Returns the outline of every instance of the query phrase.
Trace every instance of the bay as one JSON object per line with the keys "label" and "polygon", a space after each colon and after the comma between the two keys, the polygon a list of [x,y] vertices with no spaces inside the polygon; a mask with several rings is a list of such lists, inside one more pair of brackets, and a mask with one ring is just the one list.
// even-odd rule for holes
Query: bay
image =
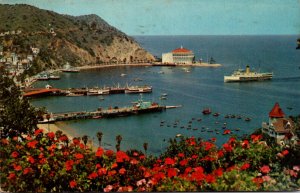
{"label": "bay", "polygon": [[[143,143],[149,143],[148,153],[158,155],[167,145],[167,140],[174,137],[178,134],[199,137],[204,139],[217,138],[217,146],[223,143],[231,136],[222,135],[224,122],[227,128],[232,130],[235,135],[241,136],[245,134],[249,134],[261,126],[261,121],[268,121],[268,114],[275,102],[279,103],[286,115],[298,115],[300,107],[300,51],[295,49],[297,36],[289,35],[285,36],[138,36],[134,37],[142,46],[154,55],[161,57],[161,54],[182,46],[193,51],[198,59],[202,58],[204,61],[211,57],[224,66],[217,68],[209,68],[189,67],[189,74],[182,67],[117,67],[87,70],[75,74],[62,73],[60,81],[41,81],[36,83],[34,87],[42,87],[49,84],[57,88],[103,86],[126,85],[153,85],[153,92],[149,94],[144,94],[142,99],[157,102],[167,105],[182,105],[181,108],[167,110],[160,113],[152,113],[134,116],[109,119],[66,121],[64,126],[73,130],[77,136],[89,135],[97,144],[96,133],[99,131],[103,132],[103,147],[110,149],[115,149],[115,137],[120,134],[123,138],[120,149],[126,150],[131,148],[143,150]],[[105,100],[101,100],[96,96],[68,97],[51,97],[32,99],[32,104],[36,106],[44,106],[51,112],[63,112],[72,111],[95,110],[99,107],[130,106],[132,102],[137,100],[140,96],[135,94],[118,94],[104,96]],[[248,63],[252,69],[263,71],[271,71],[275,74],[272,81],[244,83],[223,83],[223,77],[238,68],[244,68]],[[222,114],[218,117],[202,115],[201,110],[206,107],[210,107],[215,112]],[[226,114],[242,115],[243,118],[250,117],[251,121],[247,123],[244,119],[224,118]],[[167,100],[160,100],[161,93],[168,93]],[[186,129],[191,120],[191,130]],[[161,119],[165,121],[164,125],[160,126]],[[136,77],[143,80],[135,82]],[[127,76],[120,76],[123,72]],[[291,111],[286,107],[292,107]],[[181,129],[181,125],[186,127]]]}

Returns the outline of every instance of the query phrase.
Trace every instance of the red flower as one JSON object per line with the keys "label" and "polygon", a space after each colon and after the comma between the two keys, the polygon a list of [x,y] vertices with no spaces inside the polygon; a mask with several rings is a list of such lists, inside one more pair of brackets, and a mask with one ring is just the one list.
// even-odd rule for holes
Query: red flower
{"label": "red flower", "polygon": [[236,141],[237,140],[233,137],[229,137],[231,138],[227,141],[230,143],[232,143]]}
{"label": "red flower", "polygon": [[39,163],[43,165],[44,164],[48,161],[47,160],[46,158],[41,158],[39,161]]}
{"label": "red flower", "polygon": [[130,159],[128,155],[124,152],[122,151],[118,151],[116,154],[116,162],[120,162],[129,161]]}
{"label": "red flower", "polygon": [[227,143],[225,143],[224,145],[223,143],[223,147],[227,152],[231,152],[232,150],[232,146]]}
{"label": "red flower", "polygon": [[75,156],[76,159],[83,159],[84,158],[83,154],[79,153],[76,153]]}
{"label": "red flower", "polygon": [[253,178],[253,182],[257,184],[257,185],[261,185],[259,184],[263,183],[263,179],[259,177],[255,177],[257,178]]}
{"label": "red flower", "polygon": [[97,172],[99,176],[105,175],[107,172],[108,171],[104,168],[100,168],[100,170],[99,168]]}
{"label": "red flower", "polygon": [[8,176],[9,181],[10,180],[14,180],[16,177],[15,173],[10,173]]}
{"label": "red flower", "polygon": [[9,143],[9,141],[8,140],[3,138],[2,140],[1,138],[1,143],[5,145],[8,145]]}
{"label": "red flower", "polygon": [[197,159],[199,157],[196,155],[192,155],[192,159]]}
{"label": "red flower", "polygon": [[205,145],[205,150],[208,151],[215,146],[213,143],[207,142],[203,142],[204,147]]}
{"label": "red flower", "polygon": [[118,164],[117,163],[113,163],[111,167],[111,169],[117,168],[118,166]]}
{"label": "red flower", "polygon": [[112,150],[107,150],[105,153],[106,156],[111,157],[114,155],[114,151]]}
{"label": "red flower", "polygon": [[184,153],[180,153],[179,152],[178,157],[184,157],[185,156]]}
{"label": "red flower", "polygon": [[244,140],[242,143],[242,147],[245,148],[249,148],[250,144],[249,146],[249,141],[248,140]]}
{"label": "red flower", "polygon": [[28,156],[27,159],[27,161],[31,163],[31,164],[35,163],[35,161],[33,157],[32,156]]}
{"label": "red flower", "polygon": [[19,155],[19,153],[15,151],[14,152],[13,151],[11,155],[13,158],[17,158]]}
{"label": "red flower", "polygon": [[88,178],[90,179],[94,179],[98,177],[97,173],[93,172],[90,174],[89,174]]}
{"label": "red flower", "polygon": [[269,166],[265,165],[264,166],[260,168],[260,170],[261,172],[266,174],[270,172],[270,170]]}
{"label": "red flower", "polygon": [[79,145],[80,144],[80,140],[76,138],[73,138],[73,144],[75,145]]}
{"label": "red flower", "polygon": [[205,179],[207,183],[209,183],[210,184],[215,182],[216,180],[214,176],[210,174],[208,174]]}
{"label": "red flower", "polygon": [[206,175],[202,172],[204,171],[199,171],[201,170],[197,171],[196,171],[191,174],[191,180],[200,181],[204,180],[205,176]]}
{"label": "red flower", "polygon": [[261,139],[262,137],[262,135],[258,135],[252,134],[251,137],[252,141],[255,142]]}
{"label": "red flower", "polygon": [[285,150],[281,152],[283,156],[287,156],[285,155],[289,154],[289,151],[287,150]]}
{"label": "red flower", "polygon": [[55,133],[54,132],[51,132],[47,133],[47,135],[50,139],[54,139],[55,137]]}
{"label": "red flower", "polygon": [[135,165],[139,163],[139,161],[135,159],[132,159],[130,162],[130,164]]}
{"label": "red flower", "polygon": [[22,167],[19,165],[14,164],[14,166],[13,166],[15,171],[18,171],[22,170]]}
{"label": "red flower", "polygon": [[76,181],[73,180],[69,182],[70,187],[73,188],[77,186],[77,185]]}
{"label": "red flower", "polygon": [[66,171],[72,170],[74,162],[73,160],[69,160],[65,162]]}
{"label": "red flower", "polygon": [[186,174],[190,173],[192,170],[192,168],[191,167],[187,167],[184,172]]}
{"label": "red flower", "polygon": [[171,158],[166,158],[165,161],[165,165],[171,165],[175,164],[175,160],[174,160]]}
{"label": "red flower", "polygon": [[220,150],[216,153],[218,154],[218,158],[219,158],[224,156],[224,152],[221,150]]}
{"label": "red flower", "polygon": [[36,136],[40,134],[41,133],[43,133],[43,129],[37,129],[36,131],[35,129],[34,135]]}
{"label": "red flower", "polygon": [[28,167],[29,168],[25,168],[23,171],[24,176],[25,175],[32,172],[33,171],[32,168]]}
{"label": "red flower", "polygon": [[215,142],[216,140],[216,138],[214,137],[210,139],[212,140],[210,141]]}
{"label": "red flower", "polygon": [[173,177],[177,175],[177,169],[173,168],[169,168],[167,171],[167,174],[169,178]]}
{"label": "red flower", "polygon": [[147,178],[151,176],[151,173],[149,171],[145,171],[144,173],[144,177]]}
{"label": "red flower", "polygon": [[121,168],[119,171],[119,174],[123,175],[124,173],[125,175],[126,169],[125,168]]}
{"label": "red flower", "polygon": [[63,135],[58,139],[61,141],[67,141],[68,139],[69,138],[65,135]]}
{"label": "red flower", "polygon": [[182,166],[185,166],[188,162],[189,161],[185,159],[181,161],[178,163]]}
{"label": "red flower", "polygon": [[194,171],[197,172],[203,173],[204,169],[200,166],[196,167],[195,166]]}
{"label": "red flower", "polygon": [[96,155],[96,157],[102,157],[102,156],[104,152],[104,151],[100,146],[97,150]]}
{"label": "red flower", "polygon": [[108,176],[112,176],[116,174],[117,173],[116,170],[111,170],[113,171],[108,171]]}
{"label": "red flower", "polygon": [[36,148],[36,144],[38,144],[38,141],[34,140],[32,141],[27,143],[27,146],[30,148]]}
{"label": "red flower", "polygon": [[160,180],[165,178],[165,174],[161,172],[159,172],[155,174],[154,173],[153,178],[158,182]]}
{"label": "red flower", "polygon": [[241,170],[245,170],[249,168],[250,166],[250,164],[248,163],[244,163],[240,168]]}
{"label": "red flower", "polygon": [[214,169],[213,174],[218,177],[222,176],[223,172],[223,169],[221,168],[219,168],[215,170]]}

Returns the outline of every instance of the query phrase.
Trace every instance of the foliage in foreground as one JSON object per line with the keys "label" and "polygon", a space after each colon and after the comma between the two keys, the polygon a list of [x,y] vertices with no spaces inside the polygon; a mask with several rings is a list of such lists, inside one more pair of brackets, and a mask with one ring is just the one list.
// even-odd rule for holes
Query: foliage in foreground
{"label": "foliage in foreground", "polygon": [[0,172],[2,189],[8,191],[30,191],[34,192],[65,191],[191,191],[270,191],[295,190],[300,188],[300,165],[289,165],[285,164],[295,155],[291,150],[272,147],[261,141],[261,135],[253,135],[247,140],[239,140],[232,138],[219,149],[214,143],[215,139],[208,141],[201,141],[194,138],[182,138],[177,141],[173,140],[165,152],[159,157],[146,156],[140,151],[132,150],[125,152],[121,151],[103,150],[100,146],[95,153],[75,138],[69,142],[67,136],[52,132],[44,134],[42,130],[38,128],[33,135],[24,136],[23,139],[18,137],[1,139],[1,164]]}

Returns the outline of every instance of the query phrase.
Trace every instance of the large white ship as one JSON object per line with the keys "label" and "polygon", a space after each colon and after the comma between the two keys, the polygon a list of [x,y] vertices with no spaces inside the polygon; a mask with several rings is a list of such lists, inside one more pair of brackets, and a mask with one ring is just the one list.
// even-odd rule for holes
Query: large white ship
{"label": "large white ship", "polygon": [[273,75],[273,73],[268,73],[270,72],[261,73],[255,72],[250,71],[250,68],[248,64],[246,67],[246,70],[240,69],[237,70],[233,72],[233,74],[229,76],[224,76],[224,82],[237,82],[254,81],[259,81],[268,80],[272,79]]}

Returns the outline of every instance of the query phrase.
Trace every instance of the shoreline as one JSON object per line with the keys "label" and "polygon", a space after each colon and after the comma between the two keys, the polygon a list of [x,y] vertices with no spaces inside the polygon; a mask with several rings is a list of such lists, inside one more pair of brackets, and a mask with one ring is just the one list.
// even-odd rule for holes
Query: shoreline
{"label": "shoreline", "polygon": [[[74,137],[80,137],[80,138],[84,135],[80,135],[75,133],[71,134],[73,135],[69,134],[73,131],[65,131],[68,130],[63,128],[68,126],[67,125],[61,122],[57,122],[59,123],[42,124],[37,124],[37,126],[39,129],[43,129],[43,132],[46,133],[47,133],[49,128],[50,131],[49,132],[54,132],[54,133],[59,130],[63,132],[68,138],[70,141],[73,140]],[[97,150],[98,147],[96,142],[94,143],[92,138],[90,136],[89,139],[87,143],[87,148],[91,148],[93,152],[94,151],[98,151]],[[69,128],[72,130],[72,128],[68,127]]]}

